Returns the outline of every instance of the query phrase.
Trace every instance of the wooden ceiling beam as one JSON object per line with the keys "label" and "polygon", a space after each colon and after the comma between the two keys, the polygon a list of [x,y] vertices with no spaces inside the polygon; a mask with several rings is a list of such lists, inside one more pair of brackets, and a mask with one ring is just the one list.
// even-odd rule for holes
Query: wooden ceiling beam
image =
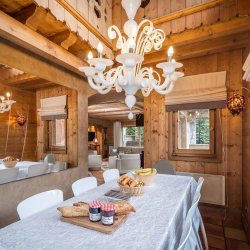
{"label": "wooden ceiling beam", "polygon": [[[176,60],[180,60],[202,56],[215,53],[218,53],[230,50],[235,49],[246,47],[249,43],[250,39],[250,31],[248,32],[239,33],[223,37],[196,43],[188,44],[184,46],[175,46],[175,53],[174,57]],[[166,53],[162,53],[162,51],[158,51],[151,54],[146,54],[144,62],[144,66],[154,65],[160,62],[166,61]]]}
{"label": "wooden ceiling beam", "polygon": [[78,58],[59,46],[50,41],[41,35],[30,29],[13,18],[4,13],[5,12],[0,11],[0,36],[14,43],[47,59],[52,62],[64,67],[80,75],[84,75],[77,69],[83,64],[83,61]]}
{"label": "wooden ceiling beam", "polygon": [[[165,50],[170,46],[185,46],[189,44],[191,44],[195,42],[200,42],[221,37],[250,30],[250,16],[246,16],[242,17],[237,17],[225,22],[218,22],[214,24],[210,25],[203,25],[197,28],[183,31],[182,33],[174,34],[169,35],[164,42],[161,50]],[[149,54],[154,53],[155,53],[155,51],[154,51]]]}
{"label": "wooden ceiling beam", "polygon": [[223,0],[214,0],[207,2],[203,3],[190,7],[174,12],[159,18],[154,19],[153,21],[154,25],[158,25],[164,23],[183,17],[197,13],[208,9],[213,8],[219,5],[225,1]]}

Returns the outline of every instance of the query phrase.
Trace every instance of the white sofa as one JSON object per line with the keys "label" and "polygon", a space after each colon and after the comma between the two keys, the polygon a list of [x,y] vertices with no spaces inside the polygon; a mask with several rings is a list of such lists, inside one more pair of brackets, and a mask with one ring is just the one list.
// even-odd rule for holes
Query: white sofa
{"label": "white sofa", "polygon": [[88,166],[89,170],[100,170],[102,166],[102,156],[100,155],[88,155]]}
{"label": "white sofa", "polygon": [[121,154],[119,155],[120,159],[139,159],[140,161],[140,154]]}
{"label": "white sofa", "polygon": [[119,170],[120,174],[125,174],[129,172],[133,171],[140,168],[141,163],[140,158],[120,158],[122,159],[117,159],[117,169]]}

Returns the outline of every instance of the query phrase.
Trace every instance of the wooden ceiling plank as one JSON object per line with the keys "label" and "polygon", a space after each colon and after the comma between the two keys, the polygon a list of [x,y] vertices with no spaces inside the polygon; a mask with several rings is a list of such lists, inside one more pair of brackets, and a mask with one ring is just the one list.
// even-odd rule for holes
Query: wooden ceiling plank
{"label": "wooden ceiling plank", "polygon": [[224,0],[214,0],[207,2],[196,5],[191,7],[185,8],[182,9],[169,14],[159,18],[154,19],[153,22],[156,25],[165,23],[183,17],[194,14],[195,13],[212,8],[221,4]]}
{"label": "wooden ceiling plank", "polygon": [[0,36],[8,40],[45,58],[66,68],[78,74],[82,75],[78,69],[84,63],[80,59],[65,50],[59,46],[50,41],[41,35],[37,33],[6,14],[0,10]]}
{"label": "wooden ceiling plank", "polygon": [[[186,30],[181,33],[177,34],[172,34],[168,36],[164,42],[161,50],[165,50],[170,46],[185,46],[192,43],[197,42],[201,42],[206,40],[211,39],[217,38],[241,32],[248,31],[250,30],[250,16],[246,16],[242,17],[237,17],[230,20],[226,22],[218,22],[215,24],[205,26],[201,26],[197,28],[189,30]],[[155,53],[154,51],[150,53]]]}
{"label": "wooden ceiling plank", "polygon": [[[209,54],[222,52],[237,48],[241,48],[246,47],[249,43],[250,35],[250,31],[247,32],[239,33],[210,40],[188,44],[185,46],[175,46],[175,56],[174,54],[175,59],[179,60],[201,56]],[[152,65],[166,60],[166,54],[159,51],[151,54],[148,54],[145,56],[144,65]]]}

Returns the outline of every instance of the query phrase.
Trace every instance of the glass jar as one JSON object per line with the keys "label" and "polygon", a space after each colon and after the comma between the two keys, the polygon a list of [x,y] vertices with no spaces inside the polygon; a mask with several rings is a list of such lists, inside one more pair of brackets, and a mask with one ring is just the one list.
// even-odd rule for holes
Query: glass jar
{"label": "glass jar", "polygon": [[114,205],[111,203],[107,203],[109,204],[104,204],[101,206],[102,216],[102,224],[106,226],[110,226],[114,224],[114,218],[115,212]]}
{"label": "glass jar", "polygon": [[101,209],[102,203],[98,201],[94,201],[94,202],[89,203],[89,220],[93,222],[97,222],[101,220]]}

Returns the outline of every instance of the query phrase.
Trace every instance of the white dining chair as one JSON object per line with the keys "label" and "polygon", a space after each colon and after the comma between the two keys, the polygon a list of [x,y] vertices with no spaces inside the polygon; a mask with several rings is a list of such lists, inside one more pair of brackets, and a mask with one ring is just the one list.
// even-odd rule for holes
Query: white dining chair
{"label": "white dining chair", "polygon": [[37,176],[42,175],[48,172],[48,165],[46,164],[37,164],[29,166],[28,171],[28,177],[33,177]]}
{"label": "white dining chair", "polygon": [[[193,236],[194,237],[192,237],[194,241],[198,247],[198,249],[202,250],[202,246],[199,235],[198,229],[195,224],[196,219],[196,212],[198,208],[198,204],[200,200],[201,195],[199,192],[196,196],[195,194],[194,201],[193,199],[192,205],[188,212],[185,220],[185,224],[188,224],[190,220],[192,222]],[[194,247],[193,249],[195,249]]]}
{"label": "white dining chair", "polygon": [[156,168],[158,173],[161,174],[176,175],[176,173],[175,169],[173,165],[170,161],[166,160],[159,160],[155,165],[154,167]]}
{"label": "white dining chair", "polygon": [[17,179],[19,172],[19,168],[15,168],[15,167],[13,168],[1,169],[0,172],[0,184],[11,182]]}
{"label": "white dining chair", "polygon": [[108,161],[108,165],[109,169],[116,169],[117,167],[117,158],[118,160],[117,156],[109,156]]}
{"label": "white dining chair", "polygon": [[24,200],[18,204],[17,209],[18,214],[21,220],[25,218],[29,217],[40,212],[56,205],[62,202],[63,202],[63,192],[60,190],[56,189],[54,190],[47,191],[45,192],[39,193]]}
{"label": "white dining chair", "polygon": [[[193,222],[194,224],[195,230],[198,231],[200,226],[202,234],[205,247],[206,250],[208,250],[208,243],[205,228],[201,215],[199,209],[197,204],[197,206]],[[198,180],[198,182],[195,194],[193,200],[193,205],[196,201],[198,196],[199,197],[201,194],[201,189],[204,182],[204,178],[202,177],[201,176]]]}
{"label": "white dining chair", "polygon": [[118,179],[120,177],[119,170],[115,169],[108,169],[110,170],[106,170],[103,174],[103,176],[105,183],[110,182],[110,181]]}
{"label": "white dining chair", "polygon": [[96,187],[97,187],[97,179],[94,177],[86,177],[81,179],[80,179],[76,181],[72,184],[72,189],[75,197],[83,193]]}
{"label": "white dining chair", "polygon": [[44,163],[49,164],[50,163],[51,164],[55,164],[56,162],[55,155],[53,154],[47,154],[44,159]]}

